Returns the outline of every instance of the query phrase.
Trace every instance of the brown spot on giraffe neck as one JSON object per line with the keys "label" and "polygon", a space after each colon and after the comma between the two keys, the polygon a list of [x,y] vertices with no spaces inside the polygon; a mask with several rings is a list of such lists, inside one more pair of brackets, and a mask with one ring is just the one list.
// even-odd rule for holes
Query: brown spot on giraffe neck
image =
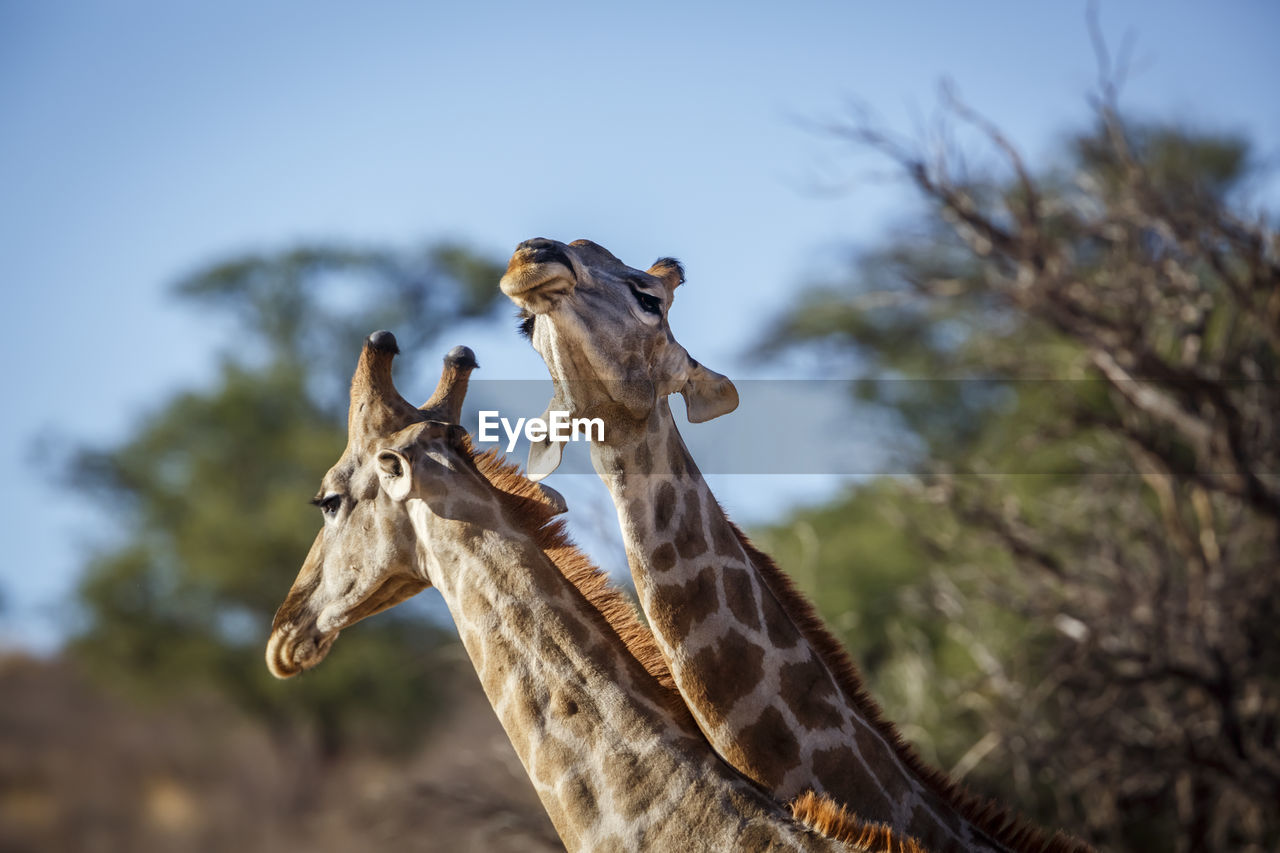
{"label": "brown spot on giraffe neck", "polygon": [[492,610],[493,606],[488,590],[479,584],[458,583],[456,595],[460,614],[467,617],[482,616]]}
{"label": "brown spot on giraffe neck", "polygon": [[[648,504],[643,499],[637,497],[630,500],[628,506],[628,516],[625,523],[629,524],[631,528],[630,533],[637,541],[647,539],[649,531],[648,526],[650,517]],[[624,538],[626,533],[624,530]]]}
{"label": "brown spot on giraffe neck", "polygon": [[539,735],[542,705],[546,698],[540,691],[527,689],[527,685],[518,683],[520,680],[508,665],[510,658],[503,656],[503,662],[492,665],[484,681],[486,692],[495,706],[499,705],[498,699],[504,699],[500,712],[501,721],[518,755],[529,756]]}
{"label": "brown spot on giraffe neck", "polygon": [[567,811],[582,816],[593,814],[599,810],[599,797],[591,780],[586,773],[574,772],[560,782],[558,789],[561,795],[561,799]]}
{"label": "brown spot on giraffe neck", "polygon": [[633,460],[634,467],[632,470],[645,474],[651,473],[653,461],[652,452],[648,443],[649,442],[641,441],[636,448]]}
{"label": "brown spot on giraffe neck", "polygon": [[604,781],[618,814],[623,820],[632,821],[644,813],[650,806],[650,793],[634,782],[643,775],[644,768],[640,766],[640,758],[632,753],[618,757]]}
{"label": "brown spot on giraffe neck", "polygon": [[663,532],[669,527],[677,507],[677,503],[675,489],[670,481],[664,481],[658,488],[654,498],[654,505],[653,509],[655,533]]}
{"label": "brown spot on giraffe neck", "polygon": [[800,764],[800,745],[790,726],[780,711],[772,705],[763,710],[756,721],[742,729],[737,739],[738,747],[746,756],[750,756],[751,776],[771,788],[778,788],[787,773]]}
{"label": "brown spot on giraffe neck", "polygon": [[731,558],[737,561],[745,561],[746,557],[734,531],[733,526],[713,512],[710,525],[713,543],[716,553],[722,557]]}
{"label": "brown spot on giraffe neck", "polygon": [[673,541],[677,551],[683,560],[691,560],[706,552],[708,548],[704,529],[701,502],[697,490],[689,490],[684,496],[685,508]]}
{"label": "brown spot on giraffe neck", "polygon": [[668,463],[671,476],[678,479],[685,479],[690,469],[692,462],[678,437],[672,437],[668,442]]}
{"label": "brown spot on giraffe neck", "polygon": [[586,754],[586,745],[570,744],[549,733],[545,733],[532,744],[534,761],[532,763],[537,781],[547,785],[555,785],[568,777],[580,761],[579,756]]}
{"label": "brown spot on giraffe neck", "polygon": [[664,543],[656,548],[651,556],[651,565],[656,572],[667,573],[676,565],[676,551],[674,546],[670,543]]}
{"label": "brown spot on giraffe neck", "polygon": [[801,636],[795,629],[788,615],[779,604],[769,590],[763,588],[761,601],[765,624],[765,629],[771,647],[780,650],[787,650],[795,647],[801,640]]}
{"label": "brown spot on giraffe neck", "polygon": [[817,660],[810,659],[782,665],[779,671],[779,695],[792,698],[789,705],[798,723],[811,731],[840,729],[843,724],[843,717],[836,703],[836,688],[827,670]]}
{"label": "brown spot on giraffe neck", "polygon": [[[754,584],[747,571],[738,567],[728,566],[721,569],[720,579],[724,600],[735,619],[746,628],[757,632],[761,626],[759,617],[757,592]],[[791,695],[784,692],[783,695]]]}
{"label": "brown spot on giraffe neck", "polygon": [[711,716],[725,718],[737,702],[756,689],[764,675],[763,664],[764,650],[751,643],[738,631],[729,628],[717,642],[694,654],[685,670],[689,674],[688,685],[682,692],[701,694],[706,700],[691,703],[708,709]]}
{"label": "brown spot on giraffe neck", "polygon": [[[686,583],[664,584],[662,592],[649,596],[656,602],[650,609],[650,617],[654,623],[662,626],[664,634],[677,639],[687,637],[695,626],[701,624],[721,607],[716,586],[716,574],[713,568],[705,567]],[[669,602],[680,602],[680,606],[672,606]]]}

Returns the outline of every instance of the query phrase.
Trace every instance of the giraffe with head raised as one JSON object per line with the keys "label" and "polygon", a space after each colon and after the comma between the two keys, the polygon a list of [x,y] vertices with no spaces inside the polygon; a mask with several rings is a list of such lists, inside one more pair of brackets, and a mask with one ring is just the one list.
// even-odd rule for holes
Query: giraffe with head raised
{"label": "giraffe with head raised", "polygon": [[554,519],[564,505],[493,454],[476,454],[457,418],[474,357],[462,347],[449,354],[440,387],[426,406],[416,409],[397,393],[390,378],[396,340],[381,331],[367,339],[352,384],[347,449],[325,476],[315,500],[325,520],[297,578],[275,617],[265,657],[272,673],[284,679],[321,663],[341,630],[432,585],[441,591],[485,691],[559,833],[569,850],[636,850],[919,851],[911,840],[899,840],[886,828],[832,815],[832,805],[803,802],[792,813],[724,763],[704,740],[672,686],[651,640],[627,604],[570,542]]}
{"label": "giraffe with head raised", "polygon": [[[613,497],[639,599],[678,687],[704,734],[727,761],[779,798],[792,798],[807,788],[825,793],[866,817],[913,836],[931,850],[1074,850],[1088,847],[1062,835],[1049,839],[1021,820],[964,792],[914,754],[863,688],[855,666],[809,604],[771,560],[752,545],[721,509],[680,437],[666,398],[677,391],[685,397],[689,420],[696,423],[733,411],[739,400],[731,381],[694,361],[673,336],[666,316],[684,271],[677,261],[663,257],[646,271],[630,268],[598,244],[583,240],[567,244],[538,237],[517,247],[500,287],[522,309],[522,329],[547,364],[556,388],[550,409],[604,420],[604,440],[591,443],[591,461]],[[535,480],[547,476],[559,463],[561,444],[545,441],[532,444],[528,472]]]}

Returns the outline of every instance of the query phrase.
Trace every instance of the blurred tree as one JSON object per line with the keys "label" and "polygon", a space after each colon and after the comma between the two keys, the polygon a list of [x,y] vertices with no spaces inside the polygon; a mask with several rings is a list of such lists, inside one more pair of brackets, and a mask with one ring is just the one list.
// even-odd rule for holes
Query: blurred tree
{"label": "blurred tree", "polygon": [[308,501],[325,469],[337,459],[345,444],[346,386],[363,337],[379,327],[392,327],[410,351],[422,352],[449,324],[493,309],[502,266],[460,247],[444,244],[419,253],[311,247],[219,263],[177,283],[180,297],[235,317],[234,343],[212,388],[180,394],[144,421],[134,436],[117,447],[81,450],[70,465],[74,481],[118,521],[120,541],[93,556],[78,588],[84,623],[69,650],[101,678],[139,695],[160,696],[176,690],[217,689],[267,720],[282,738],[310,744],[321,759],[353,741],[387,747],[413,737],[439,705],[448,655],[437,652],[449,634],[423,620],[395,610],[347,632],[323,668],[286,684],[272,680],[261,658],[271,619],[300,566],[321,521]]}
{"label": "blurred tree", "polygon": [[1180,128],[1124,122],[1106,83],[1093,129],[1071,140],[1065,166],[1034,175],[1002,133],[948,93],[953,128],[968,128],[997,152],[1002,167],[990,177],[965,168],[954,136],[924,152],[861,121],[841,129],[846,138],[889,155],[922,194],[927,210],[915,229],[862,256],[846,283],[806,291],[773,329],[763,352],[796,346],[817,347],[878,377],[854,384],[859,399],[891,408],[923,447],[913,478],[883,479],[770,531],[771,547],[805,584],[862,659],[893,717],[914,722],[905,732],[942,765],[1050,822],[1076,828],[1107,849],[1276,850],[1280,836],[1280,462],[1280,242],[1261,217],[1243,212],[1252,174],[1244,141]]}

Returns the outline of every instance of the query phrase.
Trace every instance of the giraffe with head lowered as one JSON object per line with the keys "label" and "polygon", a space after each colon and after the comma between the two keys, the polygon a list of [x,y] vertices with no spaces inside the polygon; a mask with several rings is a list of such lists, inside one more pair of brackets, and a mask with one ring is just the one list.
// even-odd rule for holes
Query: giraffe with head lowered
{"label": "giraffe with head lowered", "polygon": [[274,620],[265,658],[272,673],[285,679],[322,662],[341,630],[434,584],[444,598],[480,680],[558,832],[569,850],[632,850],[919,851],[918,847],[881,826],[865,824],[809,797],[790,811],[721,761],[695,726],[634,612],[566,537],[555,518],[564,504],[495,455],[474,453],[458,418],[474,356],[463,347],[449,354],[437,394],[420,410],[402,399],[391,382],[394,336],[380,331],[366,340],[352,384],[348,444],[339,461],[324,477],[316,499],[324,524]]}
{"label": "giraffe with head lowered", "polygon": [[[689,420],[698,423],[733,411],[739,400],[731,381],[696,362],[672,335],[666,316],[684,273],[678,261],[663,257],[645,272],[626,265],[601,246],[583,239],[569,244],[537,237],[517,246],[500,287],[521,309],[522,329],[548,366],[556,389],[549,409],[605,421],[604,439],[591,443],[591,461],[613,497],[639,599],[680,692],[709,741],[725,759],[778,798],[788,799],[809,788],[826,794],[866,819],[882,822],[933,850],[1082,850],[1088,847],[1061,834],[1049,839],[1028,824],[964,792],[918,758],[865,692],[853,663],[804,598],[767,556],[755,549],[721,509],[679,435],[666,398],[677,391],[685,398]],[[544,440],[531,445],[529,475],[540,480],[558,466],[561,445]]]}

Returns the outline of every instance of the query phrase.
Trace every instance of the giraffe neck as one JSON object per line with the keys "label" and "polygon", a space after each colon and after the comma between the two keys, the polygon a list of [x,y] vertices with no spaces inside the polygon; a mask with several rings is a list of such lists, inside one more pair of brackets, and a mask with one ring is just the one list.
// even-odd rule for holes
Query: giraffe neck
{"label": "giraffe neck", "polygon": [[459,520],[475,511],[432,507],[430,499],[412,499],[409,506],[425,570],[443,596],[486,693],[559,834],[570,850],[642,849],[661,850],[836,850],[845,848],[792,822],[780,806],[722,763],[687,719],[672,713],[661,686],[626,649],[621,640],[525,532]]}
{"label": "giraffe neck", "polygon": [[930,850],[998,850],[1003,848],[971,824],[918,770],[918,763],[909,760],[868,699],[852,696],[829,661],[815,648],[811,631],[783,606],[778,581],[765,572],[716,501],[678,433],[666,401],[661,399],[643,428],[613,430],[610,443],[592,443],[592,462],[613,496],[639,598],[681,694],[713,747],[731,764],[780,799],[791,799],[810,787],[847,804],[864,819],[884,823],[900,833],[912,835]]}

